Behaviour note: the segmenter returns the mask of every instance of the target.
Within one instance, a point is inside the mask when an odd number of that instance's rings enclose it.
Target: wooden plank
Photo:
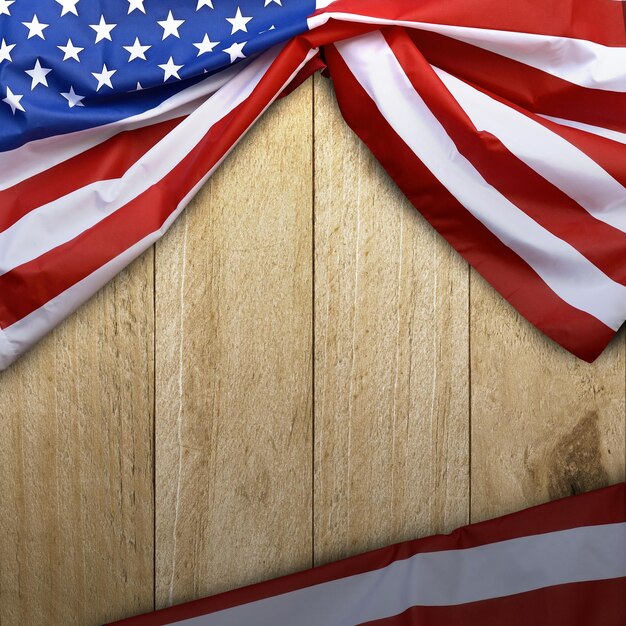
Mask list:
[[[472,468],[472,519],[476,521],[508,513],[542,502],[604,486],[624,479],[625,452],[624,447],[625,384],[624,333],[620,334],[604,354],[592,365],[577,359],[547,339],[518,314],[477,274],[472,275],[471,290]]]
[[[164,606],[307,567],[311,562],[311,487],[312,177],[312,93],[310,81],[282,102],[276,103],[218,170],[157,250],[157,362],[156,482],[157,605]]]
[[[417,213],[341,118],[328,80],[316,76],[315,91],[315,357],[315,561],[319,563],[405,539],[451,529],[467,522],[469,489],[468,424],[469,397],[468,364],[468,267]]]
[[[94,625],[153,608],[153,497],[152,493],[153,327],[153,254],[149,251],[30,352],[0,376],[0,494],[0,623],[4,626],[34,624]]]

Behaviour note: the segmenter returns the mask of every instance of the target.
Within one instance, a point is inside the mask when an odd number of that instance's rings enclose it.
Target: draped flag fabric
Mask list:
[[[626,483],[582,495],[573,496],[494,520],[467,526],[447,536],[440,535],[400,544],[282,578],[118,622],[117,626],[156,626],[175,623],[184,626],[296,626],[619,626],[626,624]]]
[[[590,362],[598,356],[626,317],[626,4],[617,0],[335,0],[0,0],[0,368],[5,368],[159,238],[237,142],[275,99],[289,92],[312,73],[326,66],[344,117],[432,226],[528,320],[569,351]]]

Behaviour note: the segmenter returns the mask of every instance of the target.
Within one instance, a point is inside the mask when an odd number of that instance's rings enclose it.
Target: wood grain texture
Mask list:
[[[160,346],[157,352],[157,526],[157,605],[166,605],[307,567],[311,564],[311,487],[312,187],[312,91],[310,82],[269,111],[210,181],[157,251],[157,328]]]
[[[0,376],[0,480],[0,622],[2,626],[96,624],[150,609],[153,605],[153,497],[152,462],[153,359],[152,252],[148,252],[30,352]]]
[[[605,486],[624,479],[625,453],[625,387],[624,332],[620,333],[601,357],[592,365],[577,359],[544,337],[508,305],[481,277],[473,273],[471,287],[472,469],[472,520],[476,521],[501,515],[543,502]]]
[[[315,121],[315,556],[317,564],[415,536],[451,529],[467,521],[469,496],[468,268],[416,212],[364,146],[345,125],[337,109],[329,81],[316,76]]]

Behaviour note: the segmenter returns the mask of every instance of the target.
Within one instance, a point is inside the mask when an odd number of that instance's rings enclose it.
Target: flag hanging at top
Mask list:
[[[512,4],[494,0],[423,1],[395,0],[124,0],[97,2],[86,0],[0,0],[0,369],[5,368],[163,235],[176,217],[237,142],[276,98],[289,92],[313,72],[327,66],[344,117],[432,226],[530,322],[581,359],[594,360],[626,319],[626,4],[615,0],[521,0]]]

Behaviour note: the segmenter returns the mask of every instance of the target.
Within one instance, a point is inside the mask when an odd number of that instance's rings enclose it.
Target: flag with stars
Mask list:
[[[275,99],[291,91],[312,73],[326,66],[344,117],[433,227],[529,321],[574,354],[589,361],[597,357],[626,318],[626,4],[617,0],[522,0],[512,4],[494,0],[425,1],[393,0],[183,0],[0,0],[0,369],[5,368],[161,237],[226,155]]]

